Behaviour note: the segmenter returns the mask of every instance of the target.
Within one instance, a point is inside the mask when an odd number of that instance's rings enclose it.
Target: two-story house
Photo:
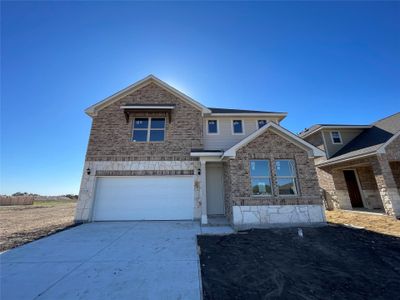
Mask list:
[[[400,112],[392,115],[368,125],[354,125],[322,124],[314,125],[300,133],[300,137],[326,152],[326,157],[320,157],[316,159],[317,173],[321,187],[324,191],[328,206],[332,208],[351,209],[379,209],[400,219]]]
[[[323,156],[324,152],[278,125],[287,113],[262,111],[210,108],[205,106],[151,75],[87,109],[86,113],[93,118],[83,173],[76,216],[78,222],[114,220],[199,220],[206,225],[211,216],[225,216],[232,225],[238,227],[286,224],[323,223],[325,219],[313,158]]]

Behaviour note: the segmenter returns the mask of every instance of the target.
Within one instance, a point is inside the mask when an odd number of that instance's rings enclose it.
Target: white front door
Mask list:
[[[134,177],[97,177],[96,184],[95,199],[93,211],[93,221],[99,221],[128,220],[192,220],[194,211],[194,187],[193,176],[138,176]]]

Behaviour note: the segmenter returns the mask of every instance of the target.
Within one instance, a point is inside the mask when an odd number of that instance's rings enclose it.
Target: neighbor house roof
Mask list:
[[[397,113],[377,121],[373,123],[366,129],[332,156],[330,159],[318,165],[323,165],[330,164],[352,158],[356,158],[362,156],[371,155],[382,149],[386,144],[392,140],[394,136],[398,135],[400,131],[400,112]]]
[[[319,131],[323,129],[343,129],[341,128],[348,129],[363,129],[371,127],[371,125],[360,125],[342,124],[315,124],[310,127],[305,129],[301,132],[299,134],[300,138],[304,138]]]

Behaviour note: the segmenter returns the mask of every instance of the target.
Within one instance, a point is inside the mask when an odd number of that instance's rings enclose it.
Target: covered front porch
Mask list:
[[[346,161],[319,167],[318,169],[320,181],[327,207],[331,209],[335,208],[365,211],[384,212],[389,215],[400,218],[400,160],[394,159],[389,155],[376,153],[375,154],[360,158],[351,159]]]

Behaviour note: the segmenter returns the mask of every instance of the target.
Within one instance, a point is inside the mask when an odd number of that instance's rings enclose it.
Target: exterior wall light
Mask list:
[[[89,168],[86,169],[87,175],[90,175],[91,173],[91,169]]]
[[[198,175],[201,175],[201,169],[198,169]]]

